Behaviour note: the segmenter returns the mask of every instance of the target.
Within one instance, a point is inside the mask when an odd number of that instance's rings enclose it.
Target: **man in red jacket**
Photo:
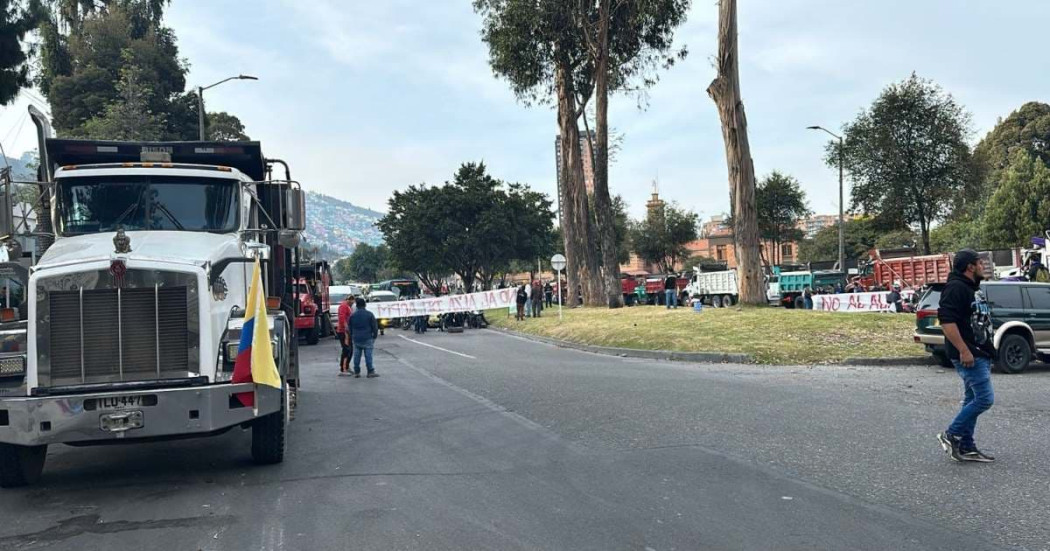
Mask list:
[[[348,321],[353,312],[352,305],[354,299],[353,295],[348,294],[345,299],[340,305],[338,309],[337,320],[337,336],[341,345],[340,368],[340,375],[349,375],[349,368],[353,350],[351,335],[349,334]]]

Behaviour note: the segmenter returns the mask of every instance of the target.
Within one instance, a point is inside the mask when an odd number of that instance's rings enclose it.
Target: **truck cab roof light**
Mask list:
[[[275,297],[271,296],[266,298],[267,309],[272,310],[276,310],[280,308],[280,297]]]
[[[223,166],[219,166],[218,165],[217,170],[225,172],[230,172],[232,171],[231,167]]]

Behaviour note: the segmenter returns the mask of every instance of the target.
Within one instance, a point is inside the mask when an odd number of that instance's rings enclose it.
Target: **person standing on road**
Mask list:
[[[553,289],[549,280],[544,284],[543,288],[545,303],[545,308],[551,308],[553,305]]]
[[[380,377],[375,371],[373,361],[373,351],[375,340],[379,336],[378,324],[374,315],[366,309],[366,301],[362,298],[356,298],[356,309],[349,319],[349,326],[353,344],[353,369],[355,378],[360,378],[360,369],[361,355],[365,357],[368,378]]]
[[[979,285],[984,276],[984,266],[978,254],[970,248],[956,253],[951,274],[940,298],[938,318],[943,329],[947,355],[963,382],[964,396],[962,408],[946,431],[936,436],[944,451],[955,461],[992,462],[995,458],[982,452],[975,445],[974,432],[979,415],[991,408],[995,400],[991,380],[991,367],[994,350],[992,343],[992,329],[988,306],[979,290]]]
[[[673,273],[668,275],[664,282],[665,304],[668,309],[677,308],[677,277]]]
[[[805,285],[802,293],[804,309],[811,310],[813,309],[814,303],[812,295],[813,295],[812,290],[809,285]]]
[[[348,325],[349,319],[352,314],[352,309],[351,304],[354,300],[353,294],[348,294],[343,302],[339,305],[337,313],[337,337],[340,343],[341,350],[340,361],[340,375],[349,375],[350,362],[353,352],[353,347]]]
[[[525,284],[523,284],[518,287],[516,297],[516,307],[517,305],[516,318],[517,321],[523,321],[525,317],[525,308],[528,298]]]
[[[532,317],[537,318],[541,317],[543,306],[543,289],[538,279],[532,282],[531,296],[532,298]]]

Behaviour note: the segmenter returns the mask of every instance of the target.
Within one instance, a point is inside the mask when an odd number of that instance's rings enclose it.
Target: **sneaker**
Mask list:
[[[369,372],[366,377],[369,378],[375,378],[379,377],[379,374],[374,372]]]
[[[959,447],[960,442],[958,437],[950,435],[946,432],[942,432],[937,435],[938,440],[945,452],[949,454],[952,460],[957,461],[963,461],[963,455]]]
[[[344,376],[348,375],[348,373],[344,371],[340,371],[338,375],[340,376]]]
[[[962,454],[962,459],[965,461],[989,463],[996,461],[994,457],[984,453],[975,448]]]
[[[355,375],[354,373],[354,378],[359,378],[362,376],[358,373],[356,373]]]

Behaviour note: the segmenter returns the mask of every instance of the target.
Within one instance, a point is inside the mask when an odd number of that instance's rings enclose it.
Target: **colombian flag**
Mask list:
[[[247,298],[245,320],[242,330],[232,380],[233,384],[251,382],[276,388],[282,388],[281,379],[274,360],[270,338],[265,301],[262,283],[260,261],[256,259]],[[254,407],[254,393],[241,393],[236,396],[245,407]]]

